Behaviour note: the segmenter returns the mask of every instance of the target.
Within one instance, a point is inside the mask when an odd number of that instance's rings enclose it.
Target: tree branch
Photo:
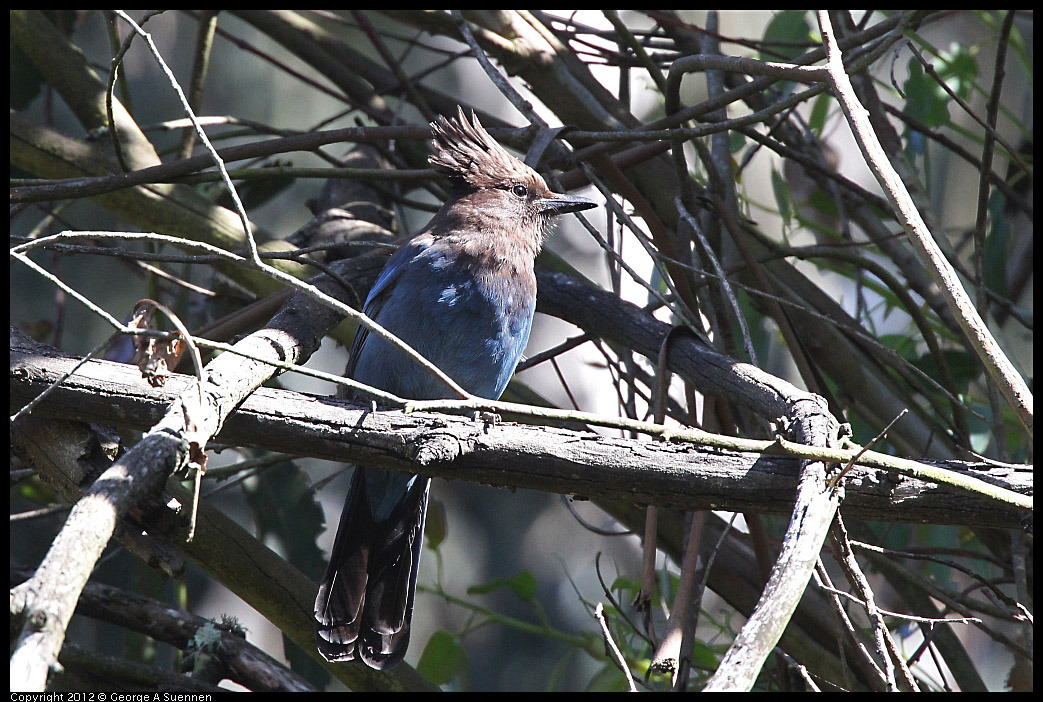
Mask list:
[[[374,411],[367,405],[276,389],[258,388],[226,420],[215,440],[230,444],[384,468],[498,486],[623,500],[683,509],[718,509],[789,513],[800,461],[791,457],[655,439],[627,439],[600,435],[589,431],[509,423],[483,424],[461,416],[390,410]],[[849,516],[872,520],[979,524],[1010,528],[1020,525],[1025,512],[987,497],[870,468],[856,467],[847,475],[844,509]],[[41,403],[35,413],[146,430],[154,424],[174,398],[195,381],[190,376],[172,375],[162,389],[147,386],[136,367],[103,361],[88,362]],[[35,396],[79,361],[20,336],[11,341],[11,402],[16,404]],[[984,481],[1013,492],[1031,494],[1032,470],[948,461],[925,464]]]
[[[827,53],[827,66],[831,84],[865,160],[879,183],[924,265],[943,291],[948,305],[982,364],[1001,390],[1005,398],[1031,436],[1033,424],[1032,394],[1024,380],[1008,359],[979,315],[952,267],[939,249],[931,233],[910,198],[908,191],[891,164],[870,123],[865,109],[859,102],[844,67],[842,58],[827,11],[818,11],[819,23]]]

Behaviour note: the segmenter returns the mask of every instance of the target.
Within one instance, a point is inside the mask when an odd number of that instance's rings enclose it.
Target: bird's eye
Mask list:
[[[521,199],[526,197],[528,193],[528,189],[523,185],[517,184],[511,187],[512,194]]]

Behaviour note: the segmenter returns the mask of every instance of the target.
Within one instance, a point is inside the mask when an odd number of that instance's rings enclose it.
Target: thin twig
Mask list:
[[[827,64],[831,83],[867,164],[880,184],[927,270],[942,289],[947,304],[981,362],[1000,388],[1006,400],[1031,436],[1033,424],[1033,405],[1032,394],[1024,380],[1004,353],[979,315],[952,267],[945,258],[882,147],[869,121],[867,112],[858,100],[844,67],[842,58],[827,10],[818,12],[820,28],[827,51]]]
[[[517,110],[532,124],[542,127],[547,127],[546,122],[536,114],[533,107],[492,64],[485,52],[478,43],[460,10],[450,10],[449,13],[465,41],[471,49],[474,56],[491,81]]]
[[[634,679],[624,658],[615,642],[609,629],[604,613],[603,603],[599,602],[595,609],[595,616],[601,626],[606,649],[610,650],[614,657],[617,665],[627,678],[628,687],[630,692],[638,692]]]
[[[196,116],[178,82],[153,41],[151,35],[143,30],[130,16],[120,10],[113,11],[130,25],[146,42],[157,63],[166,76],[181,103],[183,108],[195,127],[196,133],[221,173],[223,180],[242,222],[251,258],[257,266],[264,266],[257,254],[257,244],[249,220],[237,191],[228,174],[224,163],[197,120]]]

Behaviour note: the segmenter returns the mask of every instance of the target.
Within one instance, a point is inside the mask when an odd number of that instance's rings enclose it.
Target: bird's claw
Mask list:
[[[472,421],[477,422],[482,421],[487,429],[490,425],[494,426],[502,422],[502,418],[494,412],[482,411],[475,411],[472,416]]]

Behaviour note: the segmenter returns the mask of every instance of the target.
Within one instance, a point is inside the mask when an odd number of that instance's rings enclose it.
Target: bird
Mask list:
[[[391,255],[364,302],[364,313],[423,355],[473,396],[498,400],[514,372],[529,337],[536,301],[534,262],[552,220],[561,215],[598,206],[588,198],[552,192],[541,176],[502,147],[485,129],[472,110],[470,120],[459,106],[455,119],[439,116],[431,123],[433,152],[428,163],[451,182],[448,198],[426,227]],[[357,661],[381,671],[402,661],[407,649],[431,478],[357,465],[352,476],[329,561],[318,590],[314,611],[317,649],[327,661]],[[360,326],[349,352],[346,376],[411,400],[456,398],[445,384],[387,342]]]

